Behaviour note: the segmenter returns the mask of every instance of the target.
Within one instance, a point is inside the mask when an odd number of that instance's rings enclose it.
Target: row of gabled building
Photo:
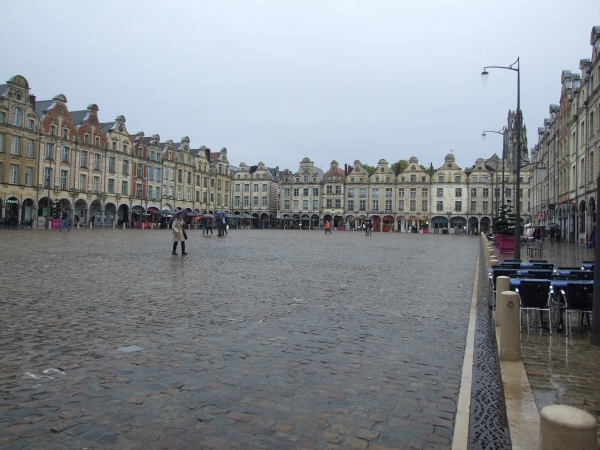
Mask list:
[[[64,208],[84,224],[92,218],[106,225],[136,222],[146,214],[166,209],[173,210],[183,208],[207,214],[222,209],[238,214],[246,213],[270,225],[281,219],[295,219],[307,226],[319,225],[329,219],[334,226],[356,227],[369,218],[378,230],[430,229],[435,232],[488,230],[502,202],[519,201],[523,212],[528,208],[527,181],[520,193],[514,192],[513,158],[515,114],[510,111],[503,144],[508,149],[504,158],[477,159],[473,165],[463,170],[457,165],[454,154],[448,154],[440,167],[423,167],[416,157],[409,158],[406,168],[394,171],[383,158],[374,170],[368,170],[357,160],[342,166],[334,160],[325,173],[305,157],[296,172],[269,167],[264,164],[230,166],[226,148],[214,153],[205,147],[192,148],[186,136],[178,142],[162,141],[158,135],[132,134],[127,130],[125,118],[119,115],[113,122],[100,122],[98,105],[92,104],[83,110],[69,111],[65,95],[57,95],[52,100],[36,101],[24,76],[16,76],[0,87],[0,218],[43,224],[51,210]],[[520,175],[527,178],[528,169]]]
[[[595,223],[597,178],[599,173],[598,158],[600,150],[600,26],[596,26],[591,29],[590,43],[592,47],[592,57],[579,60],[579,71],[562,70],[558,103],[549,105],[549,116],[538,129],[538,142],[532,150],[532,159],[538,166],[538,170],[533,170],[530,180],[530,192],[531,214],[535,224],[546,225],[553,223],[559,224],[563,230],[563,236],[573,243],[589,237]]]

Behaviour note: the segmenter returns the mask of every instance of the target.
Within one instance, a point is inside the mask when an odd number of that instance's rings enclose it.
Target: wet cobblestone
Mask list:
[[[0,299],[0,448],[230,449],[287,448],[348,449],[450,449],[479,237],[383,233],[367,237],[363,233],[337,232],[330,236],[308,231],[230,231],[228,238],[202,237],[201,232],[189,231],[188,256],[171,257],[171,234],[166,231],[124,230],[59,232],[54,231],[0,231],[0,277],[3,293]]]

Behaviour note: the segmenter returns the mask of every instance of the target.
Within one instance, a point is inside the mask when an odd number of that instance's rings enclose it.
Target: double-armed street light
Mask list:
[[[501,203],[503,207],[505,202],[504,196],[505,192],[505,149],[506,145],[504,137],[506,132],[504,127],[499,131],[483,131],[482,136],[482,141],[485,142],[486,140],[486,133],[493,133],[498,134],[503,136],[502,162],[502,180]]]
[[[517,117],[516,136],[516,191],[517,199],[515,202],[515,211],[514,252],[514,259],[520,259],[520,201],[520,179],[521,157],[521,121],[520,98],[520,68],[519,57],[515,62],[508,66],[485,66],[481,74],[483,86],[486,85],[489,73],[486,69],[503,69],[513,71],[517,73],[517,108],[516,113]]]

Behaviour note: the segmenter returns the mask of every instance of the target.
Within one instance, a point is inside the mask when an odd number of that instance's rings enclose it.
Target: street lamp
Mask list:
[[[519,57],[515,62],[508,66],[485,66],[481,74],[483,86],[486,85],[489,73],[486,69],[495,68],[509,70],[517,72],[517,108],[516,113],[517,117],[516,138],[516,147],[517,151],[516,158],[516,191],[517,199],[515,207],[514,258],[520,260],[520,204],[519,200],[520,186],[521,150],[521,121],[520,98],[520,66]]]
[[[503,136],[502,162],[502,184],[501,199],[501,203],[504,207],[505,199],[504,200],[505,189],[505,152],[506,144],[504,139],[505,135],[505,128],[500,129],[504,131],[483,131],[482,136],[482,141],[485,142],[486,138],[486,133],[493,133],[498,134]]]
[[[492,197],[491,195],[492,200],[491,211],[492,219],[491,228],[493,232],[494,222],[494,210],[495,212],[494,205],[495,190],[494,187],[494,176],[496,172],[493,169],[489,171],[492,181]]]

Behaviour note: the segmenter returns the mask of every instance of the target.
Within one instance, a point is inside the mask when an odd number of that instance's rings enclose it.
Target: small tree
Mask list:
[[[510,235],[514,234],[515,220],[515,216],[512,212],[512,208],[508,205],[503,205],[500,209],[499,216],[494,219],[493,226],[494,233],[502,235]]]
[[[50,205],[50,217],[53,218],[57,219],[60,218],[60,211],[59,202],[60,201],[56,200]]]

